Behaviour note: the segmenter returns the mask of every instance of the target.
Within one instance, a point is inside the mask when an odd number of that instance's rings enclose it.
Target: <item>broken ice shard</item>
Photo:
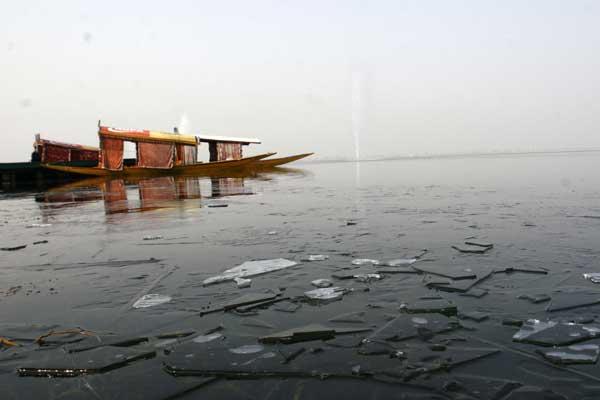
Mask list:
[[[165,295],[155,294],[148,294],[143,296],[134,303],[132,307],[137,309],[142,308],[146,308],[151,307],[165,303],[171,301],[171,297]]]
[[[376,273],[370,273],[366,274],[360,274],[354,275],[355,280],[359,282],[367,283],[373,281],[383,279],[383,275]]]
[[[265,343],[293,343],[305,341],[332,339],[336,334],[347,334],[364,332],[372,330],[370,328],[360,327],[338,328],[324,326],[320,324],[315,323],[304,326],[290,329],[265,336],[259,338],[259,341]]]
[[[420,332],[425,329],[433,334],[451,331],[458,326],[456,321],[440,314],[400,314],[369,338],[371,340],[376,339],[390,341],[401,341],[418,337]]]
[[[376,265],[380,265],[380,261],[375,259],[355,259],[350,262],[354,265],[369,265],[367,264]]]
[[[252,261],[247,261],[240,265],[225,271],[220,275],[208,278],[202,283],[205,285],[219,283],[232,280],[236,278],[245,278],[280,270],[297,265],[297,263],[290,260],[280,258],[278,259]]]
[[[330,257],[326,255],[314,254],[312,254],[302,258],[301,261],[305,261],[309,262],[316,261],[324,261],[328,259]]]
[[[314,286],[318,288],[324,288],[332,286],[334,284],[328,279],[316,279],[318,280],[314,280],[310,283]]]
[[[434,300],[418,301],[414,303],[410,304],[404,304],[402,307],[406,312],[411,314],[420,313],[436,313],[443,314],[448,316],[452,316],[457,314],[457,306],[454,304],[444,299],[440,300]]]
[[[246,288],[251,286],[251,284],[252,280],[238,277],[237,276],[234,280],[238,288]]]
[[[600,304],[600,294],[596,291],[577,290],[581,288],[575,288],[574,290],[553,294],[550,304],[547,306],[546,311],[552,312],[565,310],[569,310],[582,307]]]
[[[415,258],[411,258],[409,259],[397,259],[391,260],[386,263],[386,265],[391,267],[404,266],[409,266],[415,263],[418,260]]]
[[[563,348],[558,348],[547,351],[540,351],[543,357],[552,362],[558,364],[577,364],[588,363],[592,364],[597,362],[600,351],[600,346],[593,344],[588,344],[584,345],[574,345]]]
[[[344,288],[338,287],[330,287],[326,288],[320,288],[305,292],[306,297],[312,300],[322,301],[326,301],[337,300],[341,298],[346,291]]]
[[[600,325],[586,325],[571,323],[561,323],[554,321],[543,321],[531,319],[524,323],[519,331],[513,336],[513,340],[519,342],[534,344],[542,346],[564,346],[596,338],[600,335]]]
[[[583,275],[584,279],[590,280],[591,282],[596,283],[600,283],[600,273],[596,272],[594,273],[584,273]]]

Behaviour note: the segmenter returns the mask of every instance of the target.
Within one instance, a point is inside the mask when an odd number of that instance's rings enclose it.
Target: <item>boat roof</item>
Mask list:
[[[100,137],[107,137],[136,142],[168,143],[181,144],[195,146],[197,145],[197,140],[195,136],[186,135],[167,132],[152,131],[148,130],[124,129],[104,126],[100,126],[98,133]]]
[[[96,147],[82,145],[76,144],[67,143],[43,139],[36,137],[35,144],[48,145],[78,150],[95,151],[99,151],[100,149]]]
[[[196,136],[198,142],[217,142],[236,143],[249,144],[251,143],[256,144],[260,144],[261,140],[257,138],[252,138],[230,137],[223,136],[205,135]]]
[[[224,136],[204,135],[195,136],[176,133],[133,129],[126,129],[103,126],[99,126],[99,133],[100,136],[132,141],[174,143],[189,145],[196,145],[201,142],[222,142],[226,143],[257,144],[261,143],[260,139],[256,138],[228,137]]]

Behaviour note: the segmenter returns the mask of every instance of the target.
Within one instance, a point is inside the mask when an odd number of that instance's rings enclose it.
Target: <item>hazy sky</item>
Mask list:
[[[169,131],[186,118],[190,133],[258,137],[264,142],[252,152],[277,151],[282,154],[315,151],[323,158],[355,156],[355,135],[359,135],[360,157],[459,152],[600,147],[600,1],[553,0],[441,1],[174,1],[78,1],[4,1],[0,18],[0,120],[2,124],[0,161],[27,161],[36,131],[50,139],[97,145],[97,119],[110,126]]]

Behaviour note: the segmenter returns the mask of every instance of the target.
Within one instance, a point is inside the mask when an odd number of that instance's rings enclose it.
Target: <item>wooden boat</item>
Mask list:
[[[122,129],[103,126],[99,125],[98,133],[100,144],[97,167],[84,167],[43,163],[42,167],[52,170],[90,176],[108,177],[135,176],[176,175],[182,174],[205,175],[212,175],[222,173],[226,171],[246,168],[252,164],[276,153],[268,153],[250,157],[236,157],[237,153],[241,156],[241,146],[259,142],[257,139],[234,138],[230,140],[240,148],[234,154],[230,154],[231,143],[224,143],[216,148],[221,157],[207,163],[197,162],[197,147],[200,142],[208,140],[202,137],[173,133],[144,130]],[[124,142],[133,142],[136,146],[136,158],[133,165],[126,165],[124,157]],[[209,138],[212,143],[218,138]],[[218,137],[219,141],[226,139]]]
[[[254,163],[264,158],[274,155],[275,153],[266,153],[255,156],[232,160],[218,161],[175,166],[169,169],[141,167],[124,167],[119,171],[110,170],[99,167],[77,167],[64,165],[42,164],[43,167],[48,169],[65,172],[90,176],[107,177],[132,176],[143,176],[162,175],[166,174],[173,175],[183,174],[202,175],[207,175],[222,174],[229,170],[243,169],[249,167]]]
[[[304,153],[300,154],[286,157],[267,159],[262,159],[252,165],[252,168],[259,169],[271,168],[296,161],[314,154],[315,153]]]

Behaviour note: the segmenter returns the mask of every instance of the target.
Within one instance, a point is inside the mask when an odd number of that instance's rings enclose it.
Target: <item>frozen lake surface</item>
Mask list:
[[[37,193],[2,193],[0,203],[0,334],[0,398],[104,399],[237,398],[259,399],[376,398],[503,399],[590,399],[600,397],[600,368],[597,363],[600,334],[600,286],[587,273],[600,272],[600,153],[584,153],[406,160],[351,163],[298,164],[298,168],[243,177],[213,178],[160,178],[132,181],[86,181]],[[274,260],[272,272],[206,285],[205,281],[247,261]],[[248,263],[253,269],[268,263]],[[304,295],[316,290],[320,297]]]

